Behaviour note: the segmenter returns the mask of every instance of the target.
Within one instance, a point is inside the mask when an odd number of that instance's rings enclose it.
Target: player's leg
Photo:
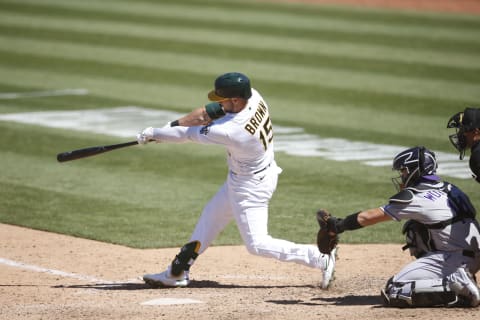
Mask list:
[[[190,241],[199,241],[201,244],[198,254],[203,253],[217,237],[233,219],[232,208],[228,196],[228,185],[225,183],[208,203],[204,208],[200,217],[190,238]]]
[[[276,259],[282,261],[293,262],[327,271],[324,275],[323,287],[327,287],[332,276],[335,263],[335,252],[331,255],[322,255],[316,246],[296,243],[281,239],[277,239],[270,236],[268,232],[268,206],[270,198],[276,187],[277,179],[277,175],[267,175],[262,181],[257,184],[251,182],[247,182],[239,186],[235,184],[230,185],[231,189],[229,196],[234,198],[231,202],[238,229],[248,251],[253,254]]]
[[[266,257],[274,258],[278,260],[295,262],[312,267],[317,267],[320,255],[317,248],[312,245],[301,245],[285,240],[273,238],[268,233],[267,227],[268,219],[268,208],[264,207],[258,207],[254,208],[244,208],[241,213],[236,215],[237,225],[242,238],[249,253]]]
[[[462,305],[467,306],[477,306],[479,303],[479,292],[476,282],[468,270],[465,266],[466,259],[460,254],[435,253],[425,256],[414,261],[406,266],[395,276],[390,279],[382,293],[385,304],[389,306],[404,307],[454,306]]]
[[[189,242],[182,247],[171,263],[164,272],[156,274],[150,274],[144,275],[143,279],[150,285],[180,287],[186,286],[190,283],[189,274],[190,268],[199,254],[203,253],[217,236],[233,218],[226,193],[226,185],[224,184],[217,193],[204,208],[193,232]]]
[[[319,252],[318,248],[312,245],[299,244],[286,240],[273,238],[268,233],[267,228],[268,212],[266,208],[250,208],[245,210],[240,214],[236,215],[238,229],[248,251],[252,254],[288,262],[293,262],[319,269],[323,272],[322,288],[328,288],[334,272],[335,264],[335,256],[336,252],[334,251],[329,255],[324,255]]]

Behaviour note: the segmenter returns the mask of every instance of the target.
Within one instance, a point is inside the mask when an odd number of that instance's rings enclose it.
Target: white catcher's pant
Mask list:
[[[276,259],[282,261],[294,262],[315,268],[322,268],[324,264],[322,260],[324,259],[316,246],[312,245],[297,244],[289,241],[273,238],[268,233],[268,205],[277,185],[278,176],[282,170],[273,162],[269,168],[253,176],[240,176],[230,172],[226,182],[205,207],[191,237],[190,241],[196,240],[201,242],[200,255],[208,248],[212,242],[231,220],[235,219],[240,234],[248,251],[253,254]]]

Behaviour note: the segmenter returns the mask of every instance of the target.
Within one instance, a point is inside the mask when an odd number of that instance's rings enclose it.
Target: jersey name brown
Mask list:
[[[273,139],[273,133],[272,124],[269,115],[268,110],[263,101],[260,101],[258,105],[255,113],[252,117],[247,123],[244,128],[253,136],[260,129],[259,136],[261,141],[266,151],[269,144]]]

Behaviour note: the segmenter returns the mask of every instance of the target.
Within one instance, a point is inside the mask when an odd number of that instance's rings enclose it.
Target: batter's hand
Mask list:
[[[328,211],[324,209],[320,209],[317,213],[317,220],[319,224],[320,228],[317,234],[317,245],[321,253],[326,254],[330,254],[333,249],[337,246],[339,238],[335,230],[335,222],[336,218],[332,217]]]
[[[138,144],[143,145],[148,143],[149,142],[154,140],[154,129],[153,127],[149,127],[145,129],[141,132],[142,133],[137,134],[137,140]]]

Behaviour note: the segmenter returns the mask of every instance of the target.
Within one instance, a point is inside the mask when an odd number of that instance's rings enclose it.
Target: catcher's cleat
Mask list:
[[[460,267],[455,273],[457,282],[450,284],[451,290],[464,300],[472,307],[477,307],[480,303],[480,291],[478,287],[474,278],[470,272],[463,267]]]
[[[147,274],[143,276],[143,280],[149,285],[153,287],[187,287],[190,282],[188,272],[184,271],[180,276],[172,276],[170,269],[170,265],[165,272],[154,274]]]
[[[323,276],[321,284],[321,288],[324,289],[328,289],[330,285],[330,284],[334,278],[334,274],[335,268],[336,258],[337,248],[334,248],[329,255],[323,255],[324,260],[325,264],[323,270]]]
[[[390,304],[390,299],[388,295],[385,291],[385,289],[381,289],[381,292],[380,293],[383,303],[384,306],[389,306]]]

